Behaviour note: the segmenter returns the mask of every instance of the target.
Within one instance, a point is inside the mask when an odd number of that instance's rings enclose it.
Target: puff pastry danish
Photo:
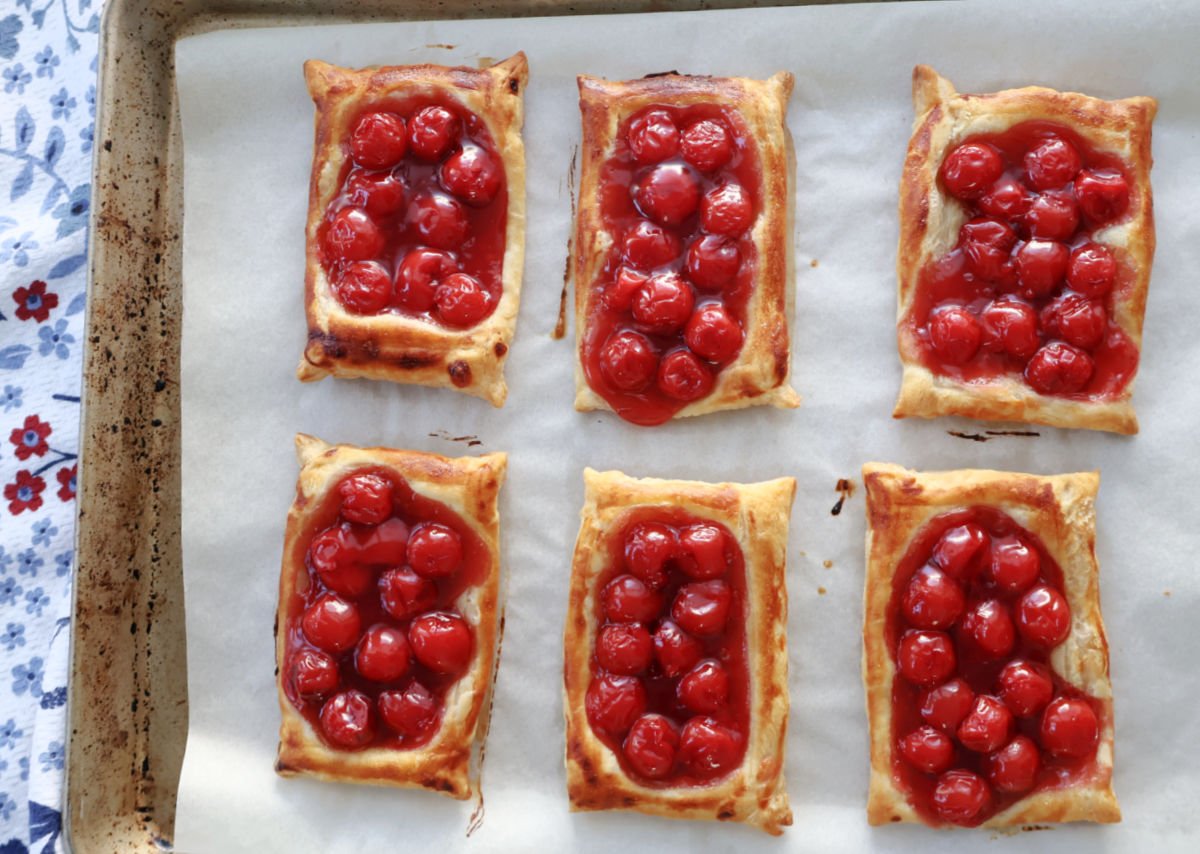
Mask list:
[[[497,496],[507,468],[504,453],[457,459],[410,451],[328,444],[300,433],[295,440],[301,467],[296,498],[287,520],[276,625],[277,688],[282,720],[276,770],[283,776],[307,775],[331,780],[426,788],[465,800],[478,790],[478,758],[487,730],[499,628],[499,566]]]
[[[928,824],[993,827],[1042,822],[1119,822],[1120,812],[1111,784],[1113,765],[1113,704],[1094,550],[1097,473],[1044,476],[970,470],[920,474],[897,466],[869,463],[863,468],[868,518],[863,667],[872,752],[867,816],[871,824],[920,821]]]
[[[422,65],[349,70],[313,60],[305,63],[305,78],[316,106],[315,143],[306,234],[306,308],[309,338],[297,374],[302,381],[319,380],[326,376],[365,377],[431,386],[449,386],[502,406],[507,392],[502,367],[514,333],[524,257],[525,185],[523,143],[520,135],[528,70],[525,55],[520,53],[485,70]]]
[[[792,293],[792,152],[785,117],[794,78],[781,72],[766,80],[660,75],[628,82],[612,82],[585,76],[578,77],[582,123],[582,164],[574,254],[577,410],[611,409],[626,420],[649,426],[674,418],[762,404],[796,408],[800,399],[789,384]]]
[[[572,810],[627,809],[669,817],[741,821],[777,835],[792,821],[782,770],[788,708],[785,563],[789,514],[796,484],[790,477],[749,485],[631,478],[621,473],[586,470],[582,522],[574,553],[564,644],[564,698],[567,783]]]
[[[1138,427],[1131,396],[1141,349],[1143,319],[1155,243],[1150,180],[1151,130],[1157,102],[1145,96],[1109,101],[1032,86],[983,95],[962,95],[930,68],[918,65],[912,78],[915,121],[900,185],[898,335],[903,377],[895,417],[952,415],[1134,433]]]

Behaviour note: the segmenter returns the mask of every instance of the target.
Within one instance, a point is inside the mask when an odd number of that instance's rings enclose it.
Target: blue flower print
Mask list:
[[[53,49],[48,45],[34,57],[37,64],[36,76],[40,78],[42,77],[53,78],[55,68],[60,65],[60,59],[55,55]]]
[[[22,757],[19,759],[20,775],[20,779],[23,781],[27,781],[29,776],[29,757]]]
[[[12,14],[0,21],[0,58],[10,59],[16,55],[20,47],[17,36],[23,28],[23,23],[18,15]],[[22,5],[23,0],[17,0],[18,7]],[[25,8],[31,8],[27,4]]]
[[[15,719],[11,718],[5,723],[0,726],[0,747],[11,748],[15,746],[16,742],[24,736],[24,731],[17,726]]]
[[[86,226],[90,204],[90,184],[83,184],[74,189],[65,202],[55,207],[51,215],[60,220],[56,235],[61,238]]]
[[[0,263],[6,263],[11,259],[14,264],[19,267],[25,267],[29,261],[28,252],[38,249],[40,245],[32,239],[32,232],[27,232],[19,238],[10,237],[0,244]]]
[[[2,393],[0,393],[0,407],[1,405],[6,413],[23,405],[23,390],[20,386],[5,385]]]
[[[15,623],[8,623],[6,629],[3,634],[0,634],[0,641],[6,648],[10,652],[14,651],[18,646],[24,646],[26,642],[24,635],[25,629],[24,625]]]
[[[44,519],[35,523],[32,530],[34,535],[32,540],[33,546],[49,546],[53,537],[59,532],[58,527],[54,525],[50,519]]]
[[[90,85],[85,94],[85,101],[88,105],[89,110],[89,114],[94,120],[96,113],[96,97],[97,91],[95,85]]]
[[[32,81],[32,77],[29,73],[25,71],[22,63],[18,63],[5,69],[3,73],[3,77],[5,81],[4,89],[6,93],[11,93],[15,90],[19,94],[23,94],[26,86]]]
[[[66,686],[62,686],[50,692],[46,692],[42,697],[39,704],[42,709],[49,710],[63,706],[66,702]]]
[[[56,354],[59,359],[67,359],[69,355],[69,345],[75,342],[75,337],[66,332],[67,322],[64,318],[56,322],[55,327],[42,326],[39,330],[39,337],[41,341],[39,345],[39,353],[43,356],[47,356],[52,352]]]
[[[12,814],[16,807],[15,802],[9,798],[8,794],[4,792],[0,792],[0,819],[6,822],[10,820]]]
[[[39,760],[42,764],[42,769],[44,773],[54,769],[62,770],[64,766],[64,751],[63,744],[58,741],[52,741],[48,746],[46,752],[39,754]]]
[[[56,576],[61,577],[68,575],[71,569],[73,558],[73,551],[69,550],[59,554],[55,558],[56,567],[55,572]]]
[[[14,558],[8,554],[5,548],[0,544],[0,575],[4,575],[7,574],[8,568],[14,563]]]
[[[79,135],[81,140],[81,152],[86,153],[92,150],[94,143],[94,125],[88,125],[81,130]]]
[[[0,580],[0,605],[9,604],[15,605],[19,596],[23,593],[23,589],[18,583],[15,577],[5,577]]]
[[[24,551],[17,556],[17,566],[19,575],[28,575],[36,578],[38,570],[44,565],[44,560],[39,556],[35,550],[31,548]]]
[[[60,92],[50,98],[50,103],[52,107],[52,118],[56,120],[59,119],[69,119],[71,112],[77,105],[76,99],[70,96],[65,87],[62,87]]]
[[[39,697],[43,694],[42,683],[44,672],[44,660],[40,657],[33,657],[27,665],[18,665],[12,669],[11,673],[13,677],[12,689],[14,694],[21,696],[27,691],[34,697]]]
[[[26,613],[36,616],[41,616],[45,608],[49,606],[50,602],[50,598],[41,587],[36,587],[26,593],[25,597],[27,602],[26,609]]]

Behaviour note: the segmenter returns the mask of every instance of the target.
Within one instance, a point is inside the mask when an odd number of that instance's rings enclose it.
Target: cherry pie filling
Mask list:
[[[1107,400],[1120,394],[1135,374],[1140,353],[1114,318],[1114,301],[1132,288],[1134,273],[1122,250],[1104,243],[1099,232],[1127,218],[1136,191],[1124,162],[1112,153],[1099,151],[1068,127],[1051,122],[1028,121],[1000,133],[972,136],[951,150],[942,162],[938,178],[941,188],[964,207],[966,218],[954,247],[920,271],[913,307],[904,322],[919,343],[922,361],[932,372],[967,382],[986,382],[1000,376],[1020,376],[1037,393],[1081,400]]]
[[[1034,792],[1071,787],[1097,774],[1095,755],[1105,720],[1105,706],[1063,680],[1050,663],[1051,652],[1069,636],[1072,616],[1063,591],[1062,572],[1037,538],[995,508],[977,507],[938,516],[918,533],[896,571],[887,619],[887,640],[897,671],[892,688],[892,776],[924,820],[974,827]]]
[[[292,556],[306,564],[308,584],[300,584],[287,606],[284,693],[329,747],[343,751],[374,747],[409,749],[428,743],[440,727],[445,696],[469,668],[476,653],[473,630],[454,604],[462,593],[486,580],[491,560],[486,546],[453,511],[416,493],[405,480],[384,469],[362,469],[344,478],[323,500],[311,522],[303,553]]]
[[[756,149],[738,112],[712,103],[684,107],[655,105],[639,111],[621,124],[612,154],[602,167],[600,182],[601,220],[614,241],[598,279],[589,285],[601,295],[592,302],[582,341],[582,365],[589,385],[624,419],[642,425],[661,424],[685,406],[710,395],[719,372],[736,358],[742,347],[756,260],[751,232],[761,207],[762,179]]]
[[[706,786],[741,765],[749,729],[749,688],[746,645],[746,578],[741,548],[726,527],[677,509],[639,508],[629,513],[609,543],[609,569],[601,576],[596,606],[597,632],[584,708],[594,733],[615,754],[624,772],[641,785],[652,787]]]
[[[347,155],[338,191],[327,207],[318,234],[320,257],[335,297],[347,311],[358,316],[393,315],[418,318],[452,329],[470,328],[489,316],[500,300],[506,235],[507,191],[503,161],[482,119],[451,97],[434,93],[393,98],[378,101],[358,116],[343,147]]]

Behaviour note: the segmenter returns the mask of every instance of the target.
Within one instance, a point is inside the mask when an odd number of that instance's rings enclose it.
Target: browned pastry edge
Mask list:
[[[306,310],[309,339],[296,374],[303,381],[319,380],[327,376],[381,379],[402,383],[454,388],[502,406],[508,392],[502,369],[515,329],[524,257],[525,205],[525,163],[521,133],[528,68],[525,54],[519,53],[487,69],[418,65],[349,70],[311,59],[304,64],[305,77],[316,108],[314,153],[306,234]],[[404,94],[437,91],[457,100],[482,119],[504,164],[508,196],[501,298],[491,316],[467,330],[455,330],[415,318],[389,314],[365,316],[348,313],[333,294],[319,257],[317,233],[329,202],[338,192],[346,155],[343,144],[362,106]]]
[[[1096,240],[1107,245],[1134,272],[1130,285],[1114,292],[1113,317],[1141,353],[1143,320],[1155,245],[1151,184],[1151,127],[1158,106],[1154,98],[1138,97],[1112,101],[1040,87],[1028,87],[981,95],[957,93],[951,83],[927,66],[919,65],[913,70],[914,127],[902,173],[899,200],[900,235],[897,262],[898,294],[897,327],[903,378],[893,417],[931,417],[957,415],[983,420],[1015,421],[1134,434],[1139,428],[1132,403],[1133,379],[1117,397],[1098,401],[1076,400],[1036,393],[1019,374],[1001,376],[987,382],[968,383],[934,373],[922,364],[918,340],[903,324],[913,302],[921,269],[954,246],[964,215],[961,203],[942,192],[937,183],[938,170],[947,151],[964,139],[975,134],[999,132],[1027,120],[1047,120],[1067,125],[1099,150],[1116,153],[1127,163],[1133,191],[1128,218],[1096,232]]]
[[[1095,500],[1100,480],[1097,472],[1047,476],[978,470],[920,473],[889,464],[868,463],[863,466],[867,519],[867,562],[864,598],[863,653],[862,667],[871,745],[871,769],[867,811],[871,825],[899,822],[923,822],[892,776],[892,684],[897,672],[886,642],[887,613],[892,594],[894,573],[914,537],[930,520],[947,512],[981,505],[1000,509],[1040,539],[1062,571],[1065,596],[1073,615],[1069,636],[1051,654],[1050,663],[1062,679],[1099,701],[1103,713],[1095,776],[1083,784],[1033,793],[993,816],[981,827],[992,828],[1035,823],[1080,821],[1117,822],[1122,817],[1111,783],[1113,764],[1113,721],[1112,692],[1108,672],[1108,648],[1100,609],[1098,571],[1095,553]]]
[[[328,780],[431,789],[458,799],[466,799],[478,792],[480,750],[487,730],[495,655],[499,639],[499,585],[500,575],[498,493],[506,472],[506,455],[501,452],[455,459],[413,451],[328,444],[311,436],[296,434],[296,451],[301,465],[296,498],[288,514],[281,571],[276,630],[277,693],[281,712],[280,740],[275,770],[282,776],[310,776]],[[359,751],[342,751],[329,748],[284,693],[288,608],[295,592],[305,590],[309,580],[305,559],[311,518],[328,492],[355,470],[383,468],[404,479],[417,494],[450,507],[481,540],[490,554],[490,568],[483,582],[464,591],[454,604],[472,629],[476,651],[470,668],[445,696],[442,725],[427,745],[410,750],[371,748]]]

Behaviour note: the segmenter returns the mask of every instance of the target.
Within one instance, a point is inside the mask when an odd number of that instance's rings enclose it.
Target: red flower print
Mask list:
[[[26,460],[35,455],[41,457],[48,451],[47,437],[53,432],[50,424],[41,421],[37,415],[31,415],[26,418],[23,427],[15,429],[10,433],[10,441],[16,448],[15,455],[20,460]]]
[[[39,323],[48,319],[51,310],[57,307],[59,301],[56,293],[46,293],[46,282],[38,280],[33,282],[26,288],[17,288],[13,294],[13,299],[17,303],[16,316],[22,320],[34,319]]]
[[[27,510],[34,511],[41,507],[43,500],[40,493],[45,489],[45,481],[27,470],[18,471],[15,482],[4,486],[4,496],[9,502],[9,512],[15,515]]]
[[[64,503],[74,499],[76,495],[76,482],[77,466],[72,466],[68,468],[63,468],[58,471],[56,477],[60,484],[57,495]]]

